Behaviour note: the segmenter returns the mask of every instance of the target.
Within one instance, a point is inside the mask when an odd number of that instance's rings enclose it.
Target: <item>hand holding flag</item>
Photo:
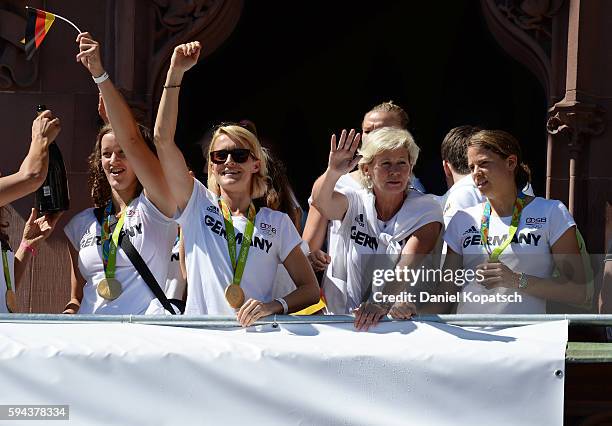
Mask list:
[[[93,39],[89,32],[79,33],[76,40],[79,44],[80,53],[76,57],[77,62],[80,61],[89,71],[93,77],[99,77],[105,73],[101,60],[100,47],[99,43]]]

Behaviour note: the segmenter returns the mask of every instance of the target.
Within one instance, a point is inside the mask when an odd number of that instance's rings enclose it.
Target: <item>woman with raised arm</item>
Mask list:
[[[360,135],[351,130],[348,134],[344,129],[336,145],[336,135],[332,135],[328,169],[314,184],[312,205],[330,220],[341,220],[338,242],[331,262],[332,274],[342,282],[341,287],[334,283],[324,288],[329,313],[340,314],[356,312],[355,326],[359,329],[368,329],[389,312],[390,304],[379,303],[375,294],[371,292],[373,265],[384,258],[385,268],[419,268],[426,256],[433,252],[439,239],[443,219],[440,206],[434,199],[415,190],[408,189],[412,169],[418,158],[419,149],[407,130],[386,127],[371,132],[362,148],[356,156]],[[364,189],[343,194],[334,190],[337,180],[358,165]],[[415,309],[413,305],[406,305],[401,317],[409,318]],[[375,254],[384,255],[374,259]]]
[[[151,138],[146,143],[146,133],[139,129],[128,106],[109,78],[102,65],[99,44],[87,33],[81,33],[77,38],[80,50],[77,58],[90,72],[101,93],[109,123],[100,130],[92,153],[89,158],[89,181],[94,208],[90,208],[76,215],[65,228],[65,232],[72,245],[71,250],[73,269],[71,298],[63,313],[140,314],[164,314],[163,307],[123,249],[121,238],[127,238],[150,270],[155,280],[163,286],[167,275],[170,253],[177,234],[176,224],[170,218],[175,213],[176,205],[163,177],[160,165],[154,153]]]
[[[560,201],[527,196],[520,191],[529,181],[529,170],[523,162],[520,145],[512,135],[500,130],[483,130],[471,136],[468,146],[468,164],[475,184],[486,199],[485,203],[459,211],[452,217],[444,236],[448,248],[444,270],[462,270],[462,275],[469,273],[471,279],[461,288],[446,281],[442,292],[454,295],[463,292],[459,299],[457,313],[545,314],[547,300],[573,304],[584,304],[586,293],[584,271],[576,237],[576,225],[568,210]],[[559,277],[553,278],[555,269],[559,271]]]
[[[0,241],[2,261],[2,274],[0,274],[0,313],[17,312],[17,302],[15,292],[20,283],[30,259],[36,252],[36,246],[50,235],[61,215],[60,213],[38,217],[38,213],[34,208],[25,224],[20,245],[15,253],[11,249],[8,236],[3,229],[9,226],[4,217],[6,205],[33,192],[41,186],[46,179],[48,164],[48,145],[54,141],[61,129],[59,118],[54,118],[52,112],[48,110],[41,113],[32,123],[32,138],[29,150],[19,169],[16,173],[5,176],[0,176]]]
[[[264,207],[256,211],[252,201],[267,194],[267,164],[257,137],[250,131],[238,125],[222,125],[215,129],[207,154],[208,172],[208,188],[188,175],[184,158],[174,141],[178,108],[179,91],[184,73],[197,63],[201,51],[199,41],[177,46],[173,53],[165,84],[155,127],[155,142],[164,173],[179,208],[178,222],[184,230],[184,243],[186,255],[188,290],[186,314],[237,315],[238,322],[247,327],[263,316],[295,312],[318,301],[319,294],[316,279],[307,259],[299,247],[301,239],[290,219],[286,214]],[[279,262],[286,267],[298,288],[284,298],[272,299],[273,284]]]

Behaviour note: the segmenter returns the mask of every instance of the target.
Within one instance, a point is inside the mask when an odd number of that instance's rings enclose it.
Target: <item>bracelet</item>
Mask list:
[[[20,247],[29,252],[33,255],[31,256],[36,256],[37,252],[37,250],[33,247],[24,242],[21,242]]]
[[[180,88],[181,86],[181,84],[177,84],[179,85],[164,85],[163,87],[164,89],[175,88]]]
[[[65,306],[62,312],[70,308],[68,307],[74,306],[76,307],[75,312],[79,310],[80,308],[80,304],[72,301],[69,301]]]
[[[282,305],[283,309],[283,315],[286,315],[288,312],[288,306],[284,298],[275,298],[277,299],[273,299],[278,302]]]
[[[94,77],[92,76],[93,79],[96,84],[100,84],[108,79],[109,79],[109,74],[105,71],[102,75],[98,77]]]

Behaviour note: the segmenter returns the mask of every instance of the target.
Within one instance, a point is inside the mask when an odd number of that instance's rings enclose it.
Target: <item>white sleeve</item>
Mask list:
[[[451,249],[456,253],[461,255],[463,254],[461,242],[461,229],[464,229],[461,226],[463,212],[460,211],[455,214],[448,225],[444,233],[444,240]]]
[[[361,202],[361,199],[358,193],[354,191],[347,191],[344,195],[346,196],[348,205],[347,210],[344,216],[341,221],[340,227],[337,234],[350,233],[350,229],[352,225],[353,220],[359,213],[359,206]]]
[[[143,190],[139,198],[139,204],[144,216],[145,217],[154,221],[160,224],[167,225],[174,222],[174,219],[166,217],[163,213],[161,213],[157,207],[147,198],[145,193]]]
[[[278,252],[279,258],[281,263],[285,261],[287,257],[294,248],[302,243],[301,238],[289,216],[283,213],[284,214],[280,214],[281,218],[280,228],[279,233],[281,237],[280,242],[280,246]]]
[[[192,193],[188,202],[184,210],[182,211],[178,210],[174,219],[178,224],[184,227],[191,223],[193,218],[196,218],[199,211],[199,207],[201,206],[201,198],[205,196],[207,190],[205,186],[198,180],[194,178],[193,181],[194,181]]]
[[[428,195],[423,196],[428,198],[423,200],[422,210],[421,217],[418,221],[417,224],[418,229],[427,224],[436,222],[441,223],[444,227],[444,221],[442,211],[442,209],[437,201],[432,197]]]
[[[571,227],[576,225],[573,218],[564,204],[560,201],[555,200],[556,204],[552,208],[549,215],[550,224],[549,231],[549,242],[550,246],[554,245],[559,238]]]
[[[64,228],[64,232],[66,236],[76,251],[80,251],[80,237],[78,228],[79,228],[79,221],[80,215],[76,215],[78,216],[74,216]]]

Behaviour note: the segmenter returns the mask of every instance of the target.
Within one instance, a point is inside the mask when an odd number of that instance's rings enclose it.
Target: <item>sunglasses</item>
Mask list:
[[[253,156],[252,152],[248,149],[242,148],[236,148],[238,149],[210,151],[210,161],[215,164],[224,164],[227,160],[228,156],[231,155],[232,160],[237,163],[243,163],[247,161],[250,156]]]

